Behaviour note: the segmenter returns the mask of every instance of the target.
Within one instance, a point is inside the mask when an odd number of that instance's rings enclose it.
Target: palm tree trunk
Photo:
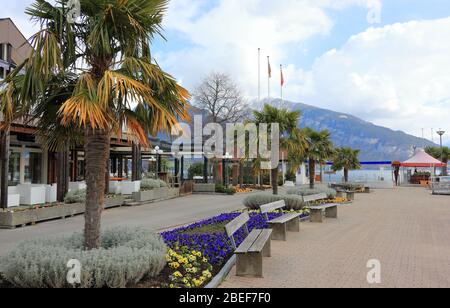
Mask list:
[[[349,177],[349,170],[346,168],[344,168],[344,177],[345,183],[348,183]]]
[[[85,233],[85,249],[88,250],[96,249],[100,247],[101,214],[104,208],[105,188],[105,176],[110,148],[110,140],[109,133],[104,130],[100,130],[86,129],[85,136],[85,155],[86,177],[87,190],[86,199],[85,226],[84,235]]]
[[[1,169],[1,198],[0,202],[1,208],[6,209],[8,206],[8,183],[9,166],[10,138],[10,131],[9,127],[1,131],[0,134],[1,138],[0,139]]]
[[[278,172],[279,174],[278,165],[277,168],[271,170],[272,180],[273,193],[274,195],[278,195]]]
[[[309,168],[310,184],[310,188],[313,189],[314,189],[315,185],[315,165],[316,165],[314,160],[312,159],[310,159],[309,162]]]
[[[240,161],[239,164],[239,182],[240,188],[243,188],[244,184],[244,165],[242,161]]]

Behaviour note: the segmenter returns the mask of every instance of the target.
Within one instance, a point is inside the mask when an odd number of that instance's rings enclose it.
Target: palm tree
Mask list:
[[[8,95],[8,99],[2,101],[16,104],[21,114],[31,113],[38,117],[39,109],[42,114],[53,101],[46,98],[54,96],[47,91],[57,78],[64,78],[73,88],[66,99],[52,106],[56,113],[55,122],[64,127],[78,130],[82,135],[84,140],[87,190],[85,222],[85,248],[89,250],[99,247],[100,229],[106,183],[105,177],[109,157],[110,139],[113,134],[120,136],[124,130],[131,140],[144,145],[148,144],[148,133],[153,134],[162,129],[168,130],[180,120],[186,120],[188,92],[177,84],[175,80],[154,63],[150,50],[151,39],[156,35],[161,35],[163,16],[168,4],[168,0],[80,0],[81,10],[78,23],[71,23],[66,14],[69,0],[60,0],[54,5],[42,0],[37,0],[26,12],[41,25],[41,29],[32,39],[34,51],[27,61],[13,73],[13,77],[18,76],[21,69],[25,69],[20,88],[11,77],[9,87],[19,87],[18,96]],[[46,121],[38,119],[38,126],[43,128]],[[6,121],[13,121],[12,114]],[[70,80],[69,75],[73,75],[75,80]],[[4,109],[8,109],[6,103]]]
[[[329,131],[325,130],[318,132],[313,130],[309,128],[305,128],[303,132],[307,135],[308,144],[305,155],[308,159],[309,165],[310,188],[314,189],[315,185],[316,167],[316,162],[323,162],[327,160],[332,157],[334,153],[334,149],[333,144],[331,140],[331,135]]]
[[[263,124],[267,124],[278,123],[280,130],[280,137],[281,145],[283,144],[283,140],[289,136],[293,130],[297,127],[300,117],[300,111],[289,111],[286,109],[278,109],[270,105],[266,104],[261,112],[255,111],[254,112],[255,123],[258,125]],[[271,170],[273,193],[274,195],[278,195],[278,183],[279,163],[276,167]]]
[[[443,176],[447,176],[448,174],[448,167],[447,167],[450,157],[450,148],[448,147],[443,147],[442,149],[439,147],[428,147],[425,149],[426,153],[427,153],[437,159],[441,160],[446,166],[443,167],[442,172]]]
[[[357,170],[361,168],[360,162],[358,157],[360,153],[360,150],[355,150],[351,148],[347,147],[337,148],[335,154],[333,163],[333,167],[332,167],[334,171],[344,170],[344,175],[345,183],[348,183],[349,175],[349,170]]]
[[[288,138],[284,140],[283,144],[283,148],[287,150],[288,154],[288,158],[290,165],[290,171],[296,173],[300,167],[304,162],[306,157],[305,157],[308,146],[308,140],[304,130],[303,129],[295,128],[288,137]]]

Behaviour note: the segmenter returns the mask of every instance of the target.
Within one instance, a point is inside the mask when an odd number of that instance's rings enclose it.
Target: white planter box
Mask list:
[[[83,190],[87,188],[87,186],[85,182],[70,182],[69,185],[69,191]]]
[[[7,206],[8,208],[20,206],[20,195],[18,192],[17,187],[8,187],[8,202]]]
[[[57,184],[52,184],[54,185],[47,185],[46,188],[46,203],[53,203],[57,202]]]
[[[42,185],[25,184],[21,184],[16,187],[17,191],[20,195],[20,204],[23,205],[34,205],[45,204],[46,202],[46,187]]]
[[[121,194],[124,195],[131,195],[136,192],[139,192],[141,187],[141,181],[137,181],[133,182],[129,181],[126,181],[121,183]]]
[[[121,182],[117,181],[110,181],[109,186],[109,191],[110,193],[118,195],[121,194],[122,187]]]

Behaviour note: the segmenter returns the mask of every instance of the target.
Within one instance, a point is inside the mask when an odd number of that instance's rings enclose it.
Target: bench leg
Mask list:
[[[338,217],[338,213],[337,206],[329,208],[326,209],[326,217],[328,218],[332,218],[337,219]]]
[[[313,223],[322,223],[323,221],[323,219],[322,210],[311,210],[310,217],[310,221]]]
[[[263,258],[263,252],[258,253],[236,254],[236,275],[240,277],[252,277],[263,278],[263,264],[262,266]]]
[[[295,232],[300,232],[300,220],[299,218],[295,218],[287,223],[287,227],[288,231]]]
[[[269,238],[263,249],[263,257],[271,257],[271,239]]]
[[[272,236],[272,240],[279,241],[287,241],[287,225],[285,224],[270,224],[270,227],[273,231]]]

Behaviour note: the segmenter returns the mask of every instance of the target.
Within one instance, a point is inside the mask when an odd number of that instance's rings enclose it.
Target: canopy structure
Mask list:
[[[413,157],[406,161],[401,164],[401,166],[406,167],[430,168],[437,167],[445,167],[446,165],[425,152],[426,151],[420,150],[422,151],[417,152]]]

